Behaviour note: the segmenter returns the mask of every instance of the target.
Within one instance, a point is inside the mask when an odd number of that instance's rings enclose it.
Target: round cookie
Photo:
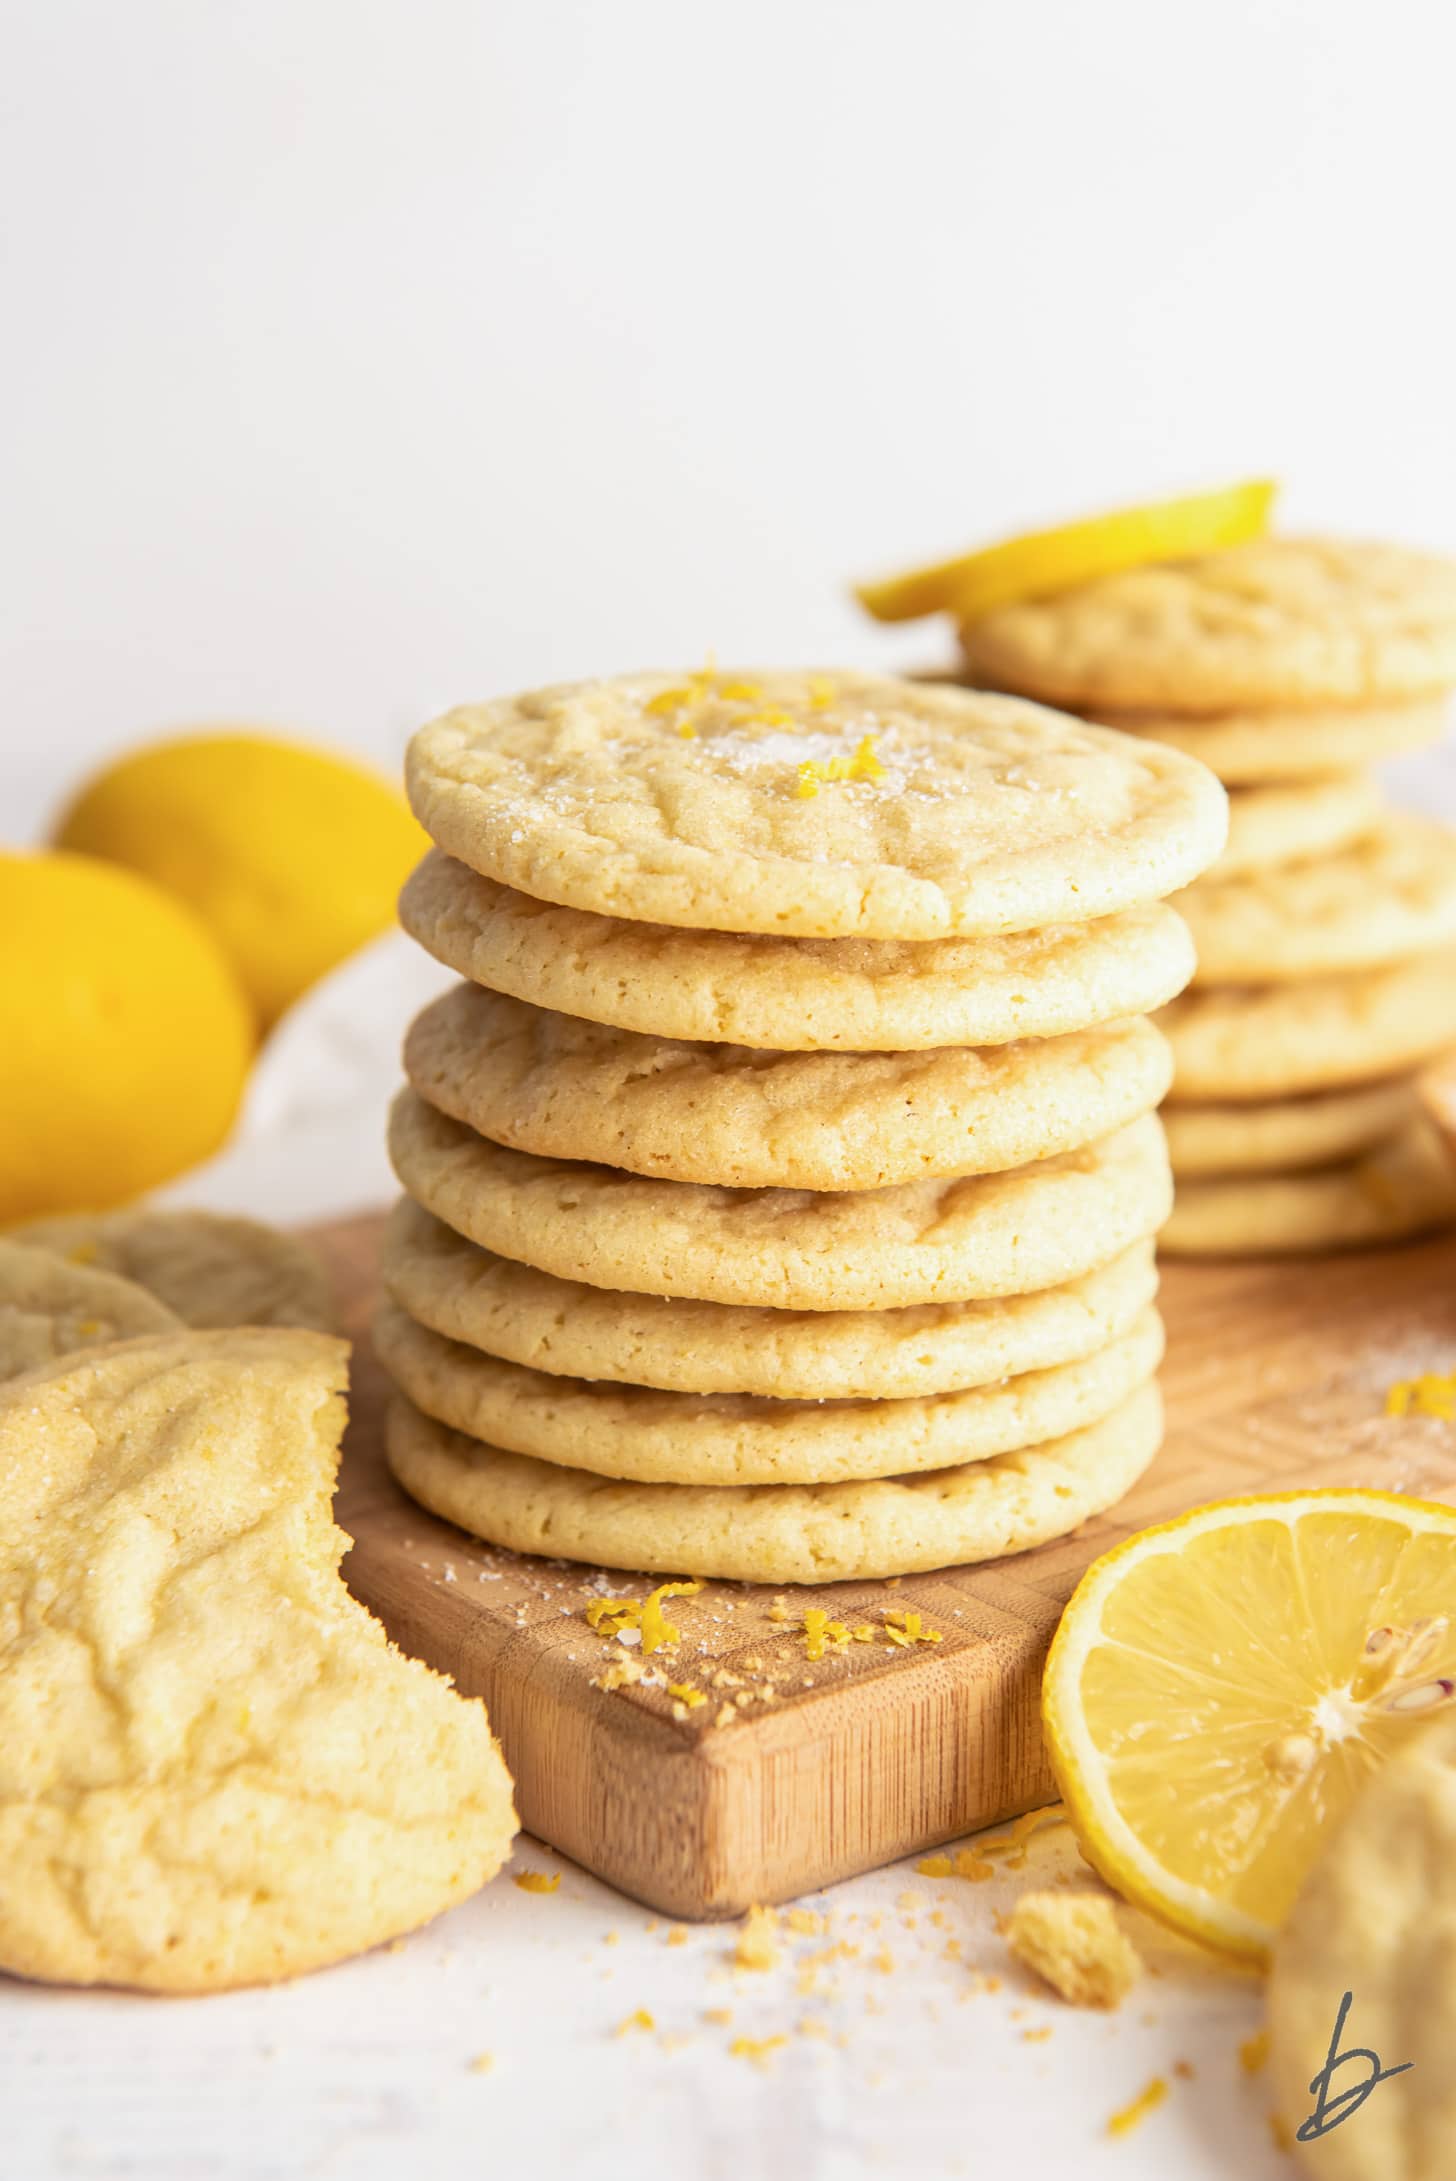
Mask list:
[[[1229,880],[1205,880],[1178,896],[1177,906],[1189,924],[1198,958],[1197,986],[1296,981],[1376,966],[1456,943],[1456,834],[1441,824],[1407,813],[1394,813],[1339,854],[1257,870]]]
[[[981,1460],[1080,1430],[1122,1404],[1157,1369],[1164,1347],[1158,1312],[1147,1309],[1129,1331],[1092,1356],[989,1386],[898,1400],[789,1401],[746,1395],[696,1395],[590,1382],[531,1371],[442,1338],[385,1302],[372,1327],[376,1353],[396,1384],[422,1413],[491,1446],[595,1474],[640,1482],[722,1486],[825,1483],[904,1475]]]
[[[493,1145],[404,1091],[390,1118],[389,1153],[403,1188],[447,1225],[496,1254],[593,1287],[772,1309],[869,1310],[1024,1294],[1076,1279],[1155,1231],[1168,1213],[1171,1189],[1164,1136],[1156,1115],[1148,1115],[1103,1142],[1006,1174],[904,1184],[892,1189],[826,1194],[780,1190],[739,1191],[637,1177],[594,1165],[548,1161]]]
[[[161,1300],[184,1324],[201,1329],[252,1326],[298,1327],[322,1331],[334,1330],[335,1317],[326,1273],[314,1254],[293,1236],[251,1220],[201,1211],[132,1208],[101,1215],[81,1214],[42,1219],[12,1230],[12,1239],[57,1253],[73,1264],[105,1270],[131,1280]]]
[[[274,1982],[352,1955],[418,1926],[475,1891],[505,1860],[515,1828],[510,1781],[481,1704],[396,1648],[338,1578],[346,1538],[330,1517],[349,1352],[343,1342],[300,1331],[167,1332],[88,1352],[0,1392],[0,1937],[0,1969],[38,1981],[186,1992]]]
[[[81,1349],[179,1328],[181,1322],[167,1307],[141,1287],[109,1273],[71,1264],[50,1251],[29,1247],[0,1236],[0,1380],[7,1380]]]
[[[1408,1077],[1268,1103],[1170,1104],[1162,1115],[1175,1177],[1241,1174],[1317,1167],[1349,1159],[1398,1131],[1412,1115],[1415,1100]]]
[[[1156,1381],[1147,1381],[1121,1409],[1066,1439],[915,1477],[834,1485],[702,1486],[623,1483],[492,1449],[426,1418],[401,1397],[391,1404],[385,1429],[389,1464],[401,1486],[431,1511],[498,1545],[619,1568],[781,1584],[874,1578],[1006,1556],[1061,1536],[1121,1499],[1152,1460],[1161,1440],[1162,1412]]]
[[[804,937],[927,940],[1029,929],[1117,913],[1171,893],[1212,862],[1223,845],[1227,817],[1218,783],[1180,754],[1071,721],[1013,699],[858,675],[771,673],[748,681],[706,674],[684,684],[656,674],[563,686],[450,713],[412,738],[406,776],[415,812],[439,846],[488,878],[546,901],[647,923]]]
[[[558,1015],[463,982],[427,1007],[411,1025],[403,1047],[406,1074],[422,1099],[492,1141],[545,1158],[584,1160],[639,1174],[713,1186],[837,1191],[881,1188],[921,1177],[1004,1170],[1071,1149],[1110,1133],[1158,1104],[1172,1080],[1171,1055],[1159,1032],[1142,1017],[1048,1040],[910,1054],[777,1054],[724,1045],[675,1043]]]
[[[1078,1360],[1123,1335],[1154,1298],[1158,1282],[1151,1241],[1137,1242],[1111,1262],[1061,1286],[1022,1296],[881,1310],[816,1311],[759,1309],[609,1291],[562,1279],[496,1256],[455,1233],[407,1197],[399,1199],[387,1223],[380,1252],[384,1290],[411,1318],[452,1340],[538,1371],[685,1393],[734,1393],[793,1400],[893,1399],[963,1389]]]
[[[1373,2052],[1391,2075],[1309,2147],[1309,2170],[1327,2181],[1442,2181],[1456,2140],[1456,2073],[1450,2062],[1456,2035],[1456,1894],[1450,1876],[1456,1856],[1456,1721],[1445,1711],[1383,1758],[1307,1880],[1274,1947],[1267,1995],[1274,2089],[1287,2125],[1297,2127],[1316,2109],[1312,2083],[1323,2073],[1349,1995],[1339,2050]],[[1353,2058],[1330,2079],[1326,2117],[1337,2122],[1339,2098],[1352,2095],[1370,2071]]]
[[[1157,1009],[1187,985],[1195,965],[1191,941],[1176,911],[1153,903],[1088,922],[978,938],[910,942],[858,939],[815,940],[674,929],[559,907],[501,886],[434,850],[407,881],[399,904],[403,928],[439,960],[476,983],[547,1009],[647,1035],[785,1051],[902,1052],[1053,1036]]]
[[[984,682],[1073,707],[1158,708],[1195,715],[1236,709],[1381,704],[1425,697],[1456,684],[1456,562],[1383,544],[1323,539],[1267,537],[1203,556],[1127,570],[1054,595],[1001,607],[961,628],[966,664]]]
[[[1244,787],[1231,791],[1229,836],[1225,850],[1207,876],[1215,882],[1270,867],[1338,853],[1376,825],[1387,807],[1378,785],[1368,772],[1356,770],[1285,784]]]
[[[1417,1119],[1396,1136],[1347,1164],[1298,1174],[1237,1177],[1180,1183],[1159,1245],[1170,1254],[1198,1256],[1288,1254],[1375,1245],[1418,1235],[1456,1219],[1456,1167],[1429,1124]]]
[[[1238,712],[1206,717],[1111,712],[1091,707],[1087,715],[1099,723],[1176,748],[1206,765],[1230,787],[1298,781],[1374,765],[1393,756],[1435,745],[1445,733],[1450,704],[1445,695],[1402,704],[1264,712]]]
[[[1456,955],[1449,950],[1347,975],[1262,987],[1200,988],[1180,997],[1157,1018],[1174,1049],[1174,1101],[1267,1101],[1382,1079],[1414,1067],[1456,1041]]]

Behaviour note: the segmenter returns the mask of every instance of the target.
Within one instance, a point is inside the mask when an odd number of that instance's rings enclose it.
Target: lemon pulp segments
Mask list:
[[[1132,567],[1226,549],[1265,533],[1276,487],[1270,480],[1252,480],[1217,491],[1120,510],[1049,530],[1026,534],[976,552],[879,582],[856,586],[856,596],[875,619],[897,623],[946,611],[965,623],[999,606],[1068,589]]]
[[[1047,1663],[1043,1718],[1059,1787],[1090,1859],[1115,1888],[1170,1923],[1232,1954],[1264,1955],[1328,1830],[1343,1814],[1365,1777],[1456,1692],[1456,1510],[1380,1492],[1325,1491],[1222,1502],[1130,1539],[1090,1568],[1065,1612]]]

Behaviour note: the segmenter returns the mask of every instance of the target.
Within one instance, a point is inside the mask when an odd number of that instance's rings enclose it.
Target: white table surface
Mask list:
[[[1268,2079],[1242,2070],[1237,2047],[1260,2023],[1259,1984],[1126,1915],[1151,1972],[1115,2017],[1065,2007],[1008,1958],[994,1921],[1027,1885],[1084,1873],[1064,1827],[1036,1840],[1026,1869],[983,1884],[921,1879],[909,1863],[842,1885],[808,1903],[832,1919],[824,1937],[790,1936],[779,1968],[754,1974],[733,1969],[731,1928],[674,1929],[530,1840],[484,1894],[404,1943],[286,1987],[193,2001],[39,1989],[0,1979],[0,2173],[17,2181],[235,2181],[521,2173],[526,2160],[550,2181],[599,2181],[646,2167],[702,2181],[849,2181],[895,2175],[1121,2176],[1121,2181],[1275,2181],[1293,2170],[1271,2141]],[[384,1200],[390,1186],[379,1140],[401,1024],[439,978],[402,940],[390,939],[346,967],[284,1026],[260,1067],[237,1143],[172,1195],[283,1221],[321,1217]],[[1450,756],[1401,768],[1426,807],[1456,805]],[[1169,2096],[1130,2136],[1108,2138],[1107,2119],[1160,2074]],[[803,1957],[843,1941],[859,1950],[819,1970],[820,1991],[800,1991]],[[728,2050],[738,2036],[788,2038],[762,2065]],[[517,1889],[510,1873],[544,1868],[563,1873],[550,1896]],[[638,2008],[652,2013],[654,2030],[617,2030]]]

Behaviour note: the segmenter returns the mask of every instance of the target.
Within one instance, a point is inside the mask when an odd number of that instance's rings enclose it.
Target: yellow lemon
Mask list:
[[[398,791],[373,770],[339,755],[246,730],[198,733],[145,746],[102,770],[80,791],[57,825],[57,845],[120,863],[144,873],[190,904],[210,927],[237,969],[263,1027],[268,1026],[313,982],[392,922],[399,887],[429,845]]]
[[[1043,1687],[1043,1721],[1060,1789],[1089,1860],[1116,1889],[1170,1924],[1230,1954],[1263,1958],[1318,1851],[1369,1773],[1442,1708],[1456,1701],[1456,1509],[1372,1490],[1327,1490],[1219,1502],[1131,1538],[1092,1566],[1073,1595],[1051,1647]]]
[[[236,1111],[252,1055],[254,1019],[235,972],[209,933],[186,906],[134,873],[77,855],[0,853],[0,927],[6,945],[0,1014],[0,1224],[47,1213],[102,1207],[126,1201],[211,1154],[225,1138]]]
[[[1058,592],[1128,568],[1225,549],[1265,534],[1276,487],[1268,480],[1254,480],[1218,491],[1121,510],[1042,532],[1027,534],[967,555],[856,589],[856,596],[874,618],[895,623],[946,611],[965,623],[1004,604]]]

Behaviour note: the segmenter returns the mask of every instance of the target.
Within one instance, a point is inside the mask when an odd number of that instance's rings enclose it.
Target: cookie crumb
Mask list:
[[[755,1971],[767,1971],[777,1966],[781,1956],[776,1934],[777,1920],[772,1909],[754,1904],[749,1908],[736,1943],[734,1961],[737,1968]]]
[[[1008,1949],[1075,2006],[1115,2009],[1140,1977],[1144,1964],[1118,1924],[1111,1903],[1101,1895],[1065,1895],[1043,1892],[1023,1895],[1011,1914],[1005,1933]]]
[[[469,2072],[480,2074],[489,2074],[495,2067],[495,2057],[493,2053],[488,2051],[481,2051],[468,2062]]]
[[[536,1894],[553,1894],[558,1890],[561,1880],[561,1872],[549,1873],[530,1870],[513,1874],[513,1882],[521,1890]]]

